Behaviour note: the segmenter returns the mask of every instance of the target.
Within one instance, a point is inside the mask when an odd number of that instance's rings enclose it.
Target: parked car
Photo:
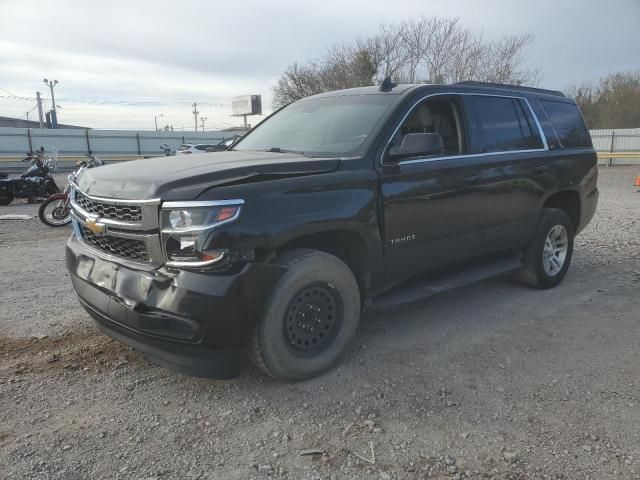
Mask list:
[[[227,150],[240,136],[234,134],[234,136],[224,139],[217,143],[213,144],[183,144],[176,150],[176,154],[196,154],[212,152],[223,151]]]
[[[362,311],[392,307],[499,274],[514,272],[534,287],[549,288],[560,284],[570,266],[575,236],[591,221],[598,201],[596,154],[577,104],[557,91],[470,82],[447,85],[396,85],[387,80],[382,85],[321,94],[292,103],[258,125],[229,151],[217,153],[215,163],[201,155],[176,163],[157,158],[85,170],[73,186],[74,233],[66,245],[67,266],[80,302],[107,334],[145,353],[154,361],[194,375],[228,378],[238,374],[243,352],[248,350],[259,368],[274,378],[291,381],[313,377],[335,365],[354,339]]]
[[[212,147],[212,144],[181,144],[176,150],[176,155],[187,154],[196,154],[207,153],[207,149]]]

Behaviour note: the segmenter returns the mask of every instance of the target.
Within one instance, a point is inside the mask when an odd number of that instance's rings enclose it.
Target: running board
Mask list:
[[[519,255],[487,264],[445,275],[438,277],[409,282],[393,289],[375,299],[368,308],[369,311],[386,309],[401,305],[419,301],[432,296],[486,279],[515,271],[523,266]]]

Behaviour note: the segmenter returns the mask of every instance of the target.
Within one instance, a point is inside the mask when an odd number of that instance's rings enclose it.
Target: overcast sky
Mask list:
[[[154,128],[154,115],[165,114],[158,122],[193,130],[192,102],[200,102],[200,116],[205,116],[207,130],[242,123],[231,115],[231,97],[247,93],[261,93],[265,107],[271,104],[271,88],[286,65],[322,56],[328,46],[375,32],[380,24],[421,16],[460,17],[463,23],[491,38],[507,34],[532,33],[536,38],[528,50],[527,66],[543,69],[542,87],[560,89],[579,80],[593,80],[612,71],[640,70],[640,0],[386,0],[299,0],[277,1],[252,0],[221,2],[201,0],[159,1],[123,0],[0,0],[0,115],[22,117],[31,109],[29,119],[37,119],[34,101],[9,97],[32,97],[40,90],[50,107],[48,88],[41,82],[44,77],[60,81],[54,92],[60,108],[58,121],[100,128]]]

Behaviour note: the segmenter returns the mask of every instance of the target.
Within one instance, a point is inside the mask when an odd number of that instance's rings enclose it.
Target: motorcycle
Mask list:
[[[160,149],[164,152],[165,156],[174,156],[176,155],[176,151],[171,148],[170,146],[165,143],[160,145]]]
[[[54,194],[48,197],[39,207],[38,215],[41,221],[46,225],[53,227],[65,226],[71,222],[70,195],[71,186],[85,169],[104,165],[102,161],[89,152],[86,156],[87,160],[82,160],[76,163],[77,168],[73,173],[68,176],[68,183],[64,192]]]
[[[51,154],[47,155],[42,147],[35,152],[27,152],[27,157],[22,160],[24,162],[30,161],[31,165],[27,170],[18,177],[10,178],[7,173],[0,174],[0,206],[4,206],[9,205],[16,198],[27,198],[29,203],[36,203],[37,198],[45,198],[50,195],[61,192],[51,174],[56,169],[56,161],[55,154]]]

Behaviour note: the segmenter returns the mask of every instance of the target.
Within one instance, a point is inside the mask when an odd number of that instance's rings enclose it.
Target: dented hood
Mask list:
[[[228,151],[211,153],[160,157],[124,162],[86,170],[77,180],[78,185],[82,191],[94,196],[121,199],[150,199],[154,198],[191,200],[212,187],[242,182],[261,181],[270,179],[326,173],[336,169],[341,160],[335,158],[327,159],[310,158],[297,154],[248,151]]]

